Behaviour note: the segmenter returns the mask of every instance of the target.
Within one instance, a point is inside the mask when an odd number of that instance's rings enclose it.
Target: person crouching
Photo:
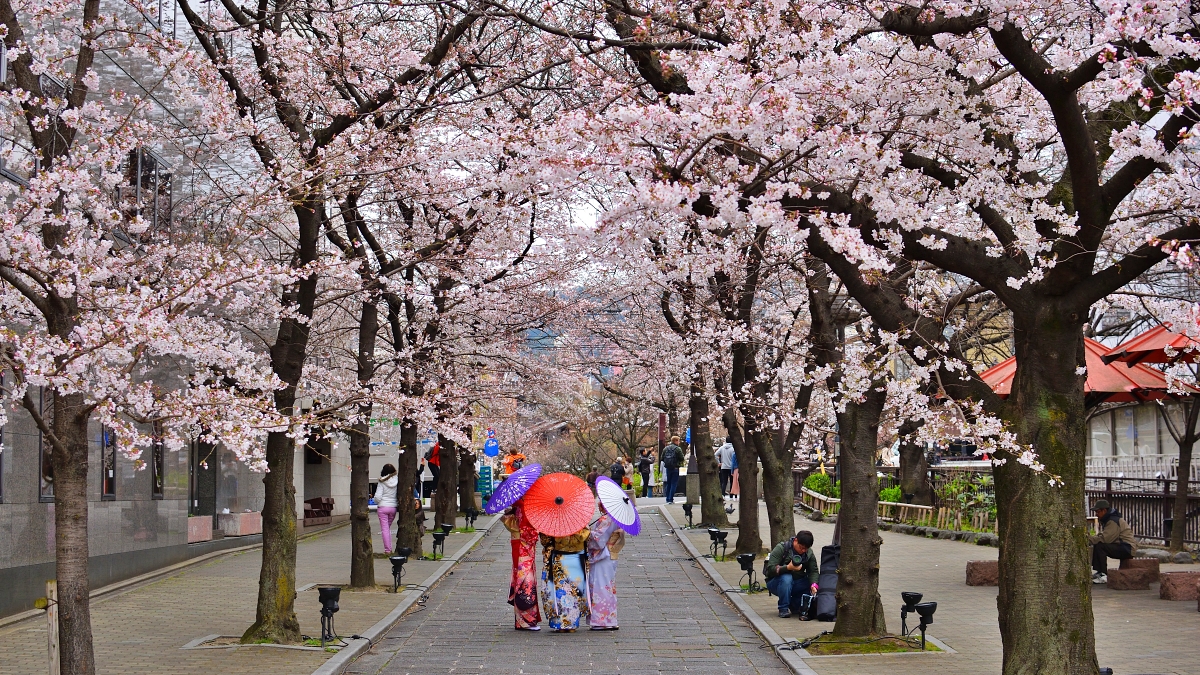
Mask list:
[[[811,549],[815,538],[810,531],[798,531],[794,537],[780,543],[769,554],[764,570],[768,588],[778,599],[779,617],[784,618],[790,617],[793,611],[800,612],[800,619],[807,620],[806,612],[801,612],[804,605],[804,596],[814,596],[818,586],[819,568],[818,563]]]

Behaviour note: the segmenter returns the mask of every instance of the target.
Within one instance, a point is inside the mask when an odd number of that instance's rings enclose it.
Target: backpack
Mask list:
[[[623,466],[620,462],[615,462],[610,468],[609,477],[620,484],[625,475],[625,472]]]
[[[662,462],[669,469],[678,470],[682,464],[682,452],[678,446],[672,444],[664,448]]]

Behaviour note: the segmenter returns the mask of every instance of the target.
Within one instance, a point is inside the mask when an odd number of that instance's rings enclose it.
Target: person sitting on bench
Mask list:
[[[1107,584],[1107,558],[1122,560],[1132,558],[1136,544],[1132,529],[1120,513],[1112,508],[1107,500],[1099,500],[1092,506],[1099,522],[1100,531],[1098,535],[1089,536],[1089,542],[1092,547],[1092,565],[1093,569],[1092,584]]]
[[[799,612],[801,620],[808,620],[807,612],[801,611],[805,605],[802,597],[816,595],[819,572],[817,559],[811,550],[814,540],[813,534],[808,531],[798,531],[794,537],[780,543],[771,551],[764,566],[764,574],[769,591],[778,597],[778,609],[780,618],[789,618],[793,610]]]

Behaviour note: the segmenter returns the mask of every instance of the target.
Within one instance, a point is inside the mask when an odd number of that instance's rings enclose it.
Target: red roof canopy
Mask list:
[[[1129,402],[1165,398],[1168,386],[1163,373],[1142,364],[1117,365],[1104,363],[1103,356],[1110,350],[1099,342],[1085,338],[1087,374],[1085,393],[1089,398],[1089,406],[1102,402]],[[1017,366],[1014,356],[983,372],[980,376],[1000,397],[1007,397],[1010,393]]]
[[[1170,363],[1180,360],[1195,362],[1200,359],[1200,343],[1185,335],[1168,330],[1172,324],[1166,323],[1157,326],[1108,351],[1103,358],[1106,363],[1117,361],[1123,362],[1131,366],[1138,363]],[[1165,351],[1168,347],[1177,354],[1170,358]],[[1187,347],[1191,347],[1191,351],[1183,352]]]

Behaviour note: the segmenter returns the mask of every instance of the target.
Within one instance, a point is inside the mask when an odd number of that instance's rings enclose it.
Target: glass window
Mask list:
[[[52,462],[53,444],[39,429],[39,443],[41,450],[39,458],[39,501],[46,502],[54,502],[54,476]],[[46,427],[53,430],[55,413],[53,399],[53,395],[43,389],[40,394],[39,407],[42,418]]]
[[[1135,454],[1143,456],[1160,454],[1158,439],[1158,413],[1156,409],[1156,404],[1144,404],[1134,408],[1137,426],[1137,450]]]
[[[1177,403],[1168,403],[1161,410],[1161,414],[1165,414],[1169,418],[1174,429],[1179,433],[1184,433],[1185,418],[1183,406]],[[1165,421],[1160,418],[1159,422],[1160,430],[1160,445],[1163,455],[1178,456],[1179,449]]]
[[[152,498],[162,499],[164,490],[165,460],[165,453],[164,430],[161,422],[155,422],[152,436],[151,455],[152,487]]]
[[[101,494],[102,499],[116,499],[116,478],[115,474],[116,456],[116,446],[114,432],[106,427],[102,427],[101,436]]]
[[[1133,456],[1137,454],[1137,434],[1136,411],[1132,406],[1113,410],[1114,422],[1114,436],[1116,440],[1116,455],[1123,456]]]
[[[1113,455],[1112,430],[1112,418],[1110,412],[1104,412],[1089,420],[1089,456],[1096,457],[1108,457]]]

